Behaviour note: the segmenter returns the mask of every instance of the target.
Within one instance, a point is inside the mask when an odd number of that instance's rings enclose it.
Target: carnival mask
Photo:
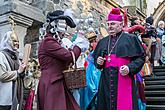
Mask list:
[[[19,41],[17,35],[16,36],[15,32],[11,31],[13,32],[10,34],[10,41],[9,41],[13,50],[15,51],[19,49]]]

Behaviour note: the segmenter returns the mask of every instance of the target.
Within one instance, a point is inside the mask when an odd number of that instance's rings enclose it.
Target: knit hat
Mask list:
[[[122,19],[122,16],[120,14],[120,9],[118,8],[113,8],[109,14],[108,17],[108,21],[120,21],[121,23]]]

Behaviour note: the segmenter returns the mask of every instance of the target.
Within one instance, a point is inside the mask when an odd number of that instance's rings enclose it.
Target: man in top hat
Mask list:
[[[116,8],[115,8],[109,13],[108,18],[108,22],[107,20],[108,26],[109,36],[106,37],[99,41],[94,52],[94,63],[97,68],[101,69],[102,74],[101,75],[98,93],[97,106],[97,110],[138,110],[137,101],[136,91],[135,86],[134,75],[140,71],[144,63],[145,57],[145,52],[140,42],[137,37],[137,36],[122,32],[123,24],[123,20],[121,15],[120,14],[120,9]]]

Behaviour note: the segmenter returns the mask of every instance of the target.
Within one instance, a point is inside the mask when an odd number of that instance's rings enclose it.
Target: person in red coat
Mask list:
[[[42,42],[40,44],[38,52],[38,57],[41,68],[41,75],[38,88],[38,110],[80,110],[80,109],[74,98],[69,90],[66,86],[66,85],[62,71],[66,69],[71,62],[73,61],[71,51],[75,54],[76,59],[78,58],[81,52],[87,49],[86,42],[87,42],[85,38],[77,38],[70,49],[68,49],[64,48],[62,41],[63,36],[66,30],[67,26],[69,26],[72,28],[76,27],[75,23],[74,23],[72,18],[63,11],[59,10],[57,10],[51,13],[48,13],[47,17],[47,21],[43,26],[43,27],[40,31],[46,30],[45,32],[41,33],[41,34],[43,38]]]

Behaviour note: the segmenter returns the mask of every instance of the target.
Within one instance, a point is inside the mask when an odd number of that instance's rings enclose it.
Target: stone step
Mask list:
[[[165,72],[165,71],[164,67],[163,69],[154,69],[153,73],[154,71],[154,73],[157,72]]]
[[[154,72],[154,75],[157,75],[154,77],[159,76],[165,76],[165,71],[163,72]]]
[[[146,87],[148,85],[156,85],[154,86],[159,85],[165,85],[165,80],[149,80],[145,81],[145,83]]]
[[[144,77],[145,81],[152,80],[165,80],[165,76],[146,76]]]
[[[160,91],[162,90],[159,90],[155,91],[145,91],[145,95],[148,96],[153,95],[151,96],[156,97],[157,95],[161,96],[160,95],[162,96],[165,95],[165,90]]]
[[[158,69],[165,68],[165,66],[154,66],[155,69]]]
[[[165,66],[155,66],[154,69],[165,69]]]
[[[163,103],[164,106],[165,104],[165,97],[146,97],[147,103],[150,102],[156,102]]]
[[[154,67],[154,75],[150,76],[146,76],[144,77],[145,83],[145,93],[147,104],[147,110],[165,110],[165,66],[158,66]]]
[[[149,85],[145,86],[145,88],[146,92],[148,90],[165,90],[165,84],[164,86],[162,85]]]
[[[147,105],[147,110],[165,110],[165,105]]]

